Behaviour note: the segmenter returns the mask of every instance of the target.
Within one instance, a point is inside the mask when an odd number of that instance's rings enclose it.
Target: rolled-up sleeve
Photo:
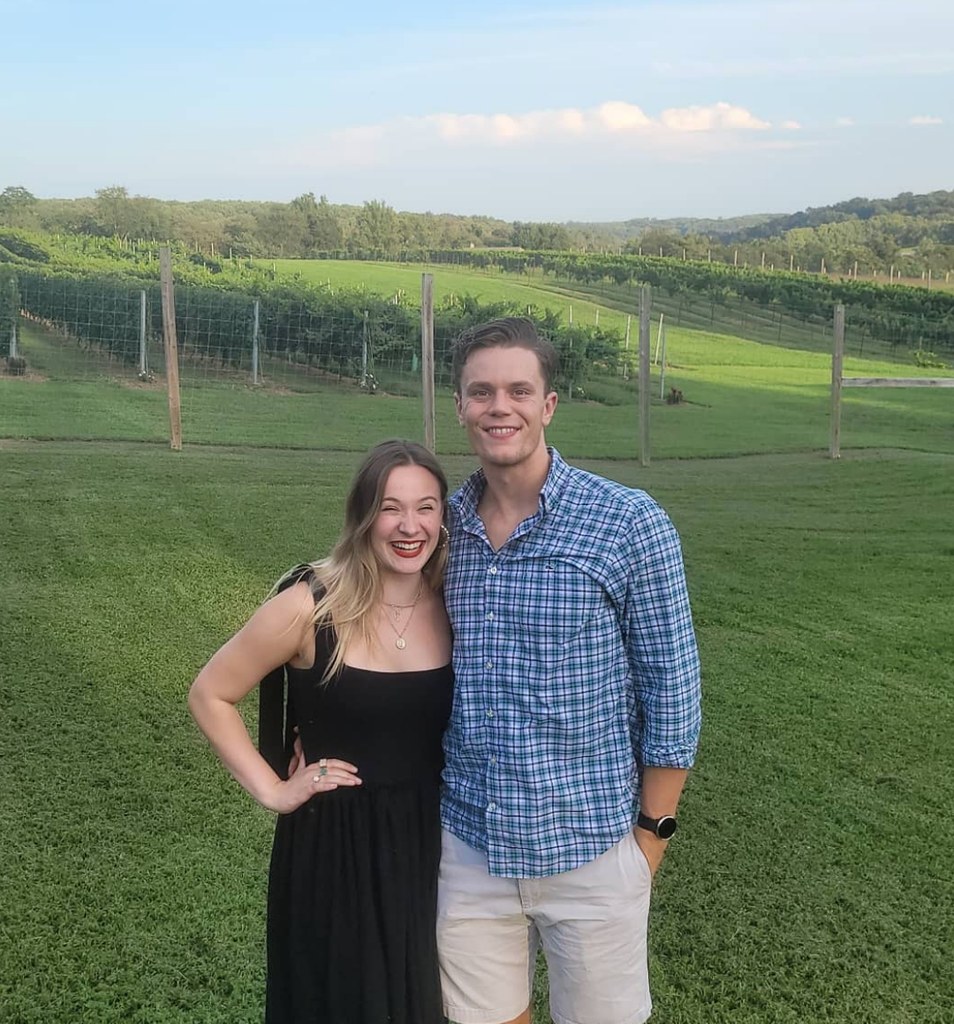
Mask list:
[[[629,577],[623,614],[624,635],[634,683],[631,706],[631,730],[636,758],[641,765],[680,768],[693,766],[701,725],[701,685],[699,655],[693,626],[680,541],[676,530],[665,511],[653,501],[640,514],[630,533]]]

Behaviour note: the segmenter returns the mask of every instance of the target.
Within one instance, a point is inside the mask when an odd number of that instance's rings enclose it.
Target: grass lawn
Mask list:
[[[660,497],[682,533],[705,672],[706,723],[700,757],[681,810],[681,830],[657,882],[651,941],[656,1024],[949,1024],[954,1018],[954,822],[954,539],[954,394],[948,389],[844,391],[841,462],[827,461],[830,359],[824,350],[767,344],[706,330],[668,329],[666,385],[683,389],[685,404],[666,406],[653,375],[652,466],[637,467],[636,381],[596,377],[586,387],[603,401],[562,401],[547,437],[570,459]],[[240,1024],[261,1020],[265,878],[272,821],[227,779],[186,715],[185,692],[204,659],[243,621],[282,569],[326,551],[338,529],[346,485],[362,451],[384,436],[422,437],[420,400],[315,378],[287,381],[265,366],[265,386],[198,369],[182,374],[183,453],[168,452],[168,405],[161,383],[141,385],[132,368],[108,363],[25,324],[20,341],[33,373],[25,379],[0,375],[0,502],[6,527],[0,541],[0,819],[5,869],[0,878],[0,1021]],[[438,449],[454,483],[473,467],[447,388],[438,392]],[[311,263],[317,274],[352,273],[382,289],[418,289],[421,267]],[[437,291],[475,291],[470,276],[540,306],[546,291],[442,266],[434,269]],[[890,360],[849,357],[847,375],[914,376]],[[601,323],[625,320],[625,309],[600,308]],[[576,295],[574,317],[596,316]]]
[[[450,264],[397,264],[366,261],[312,260],[278,260],[257,262],[262,266],[274,265],[279,275],[299,277],[303,280],[339,288],[348,287],[365,288],[374,294],[394,294],[401,290],[412,302],[420,302],[422,273],[431,273],[434,277],[434,299],[437,304],[450,296],[468,294],[486,303],[509,302],[523,311],[528,306],[560,312],[566,321],[572,304],[574,321],[593,324],[598,310],[601,325],[625,329],[626,314],[581,295],[569,296],[554,292],[537,276],[483,272]]]
[[[954,881],[954,695],[952,614],[954,465],[951,454],[869,450],[834,463],[813,453],[661,462],[644,471],[627,461],[587,462],[588,467],[651,491],[667,506],[682,533],[705,672],[705,728],[700,756],[681,809],[681,830],[658,879],[650,940],[658,1024],[950,1023],[954,996]],[[0,801],[5,870],[0,878],[0,933],[3,937],[0,1018],[25,1024],[59,1021],[236,1024],[261,1020],[265,879],[272,821],[220,769],[186,714],[185,691],[204,659],[245,618],[282,568],[326,550],[338,527],[342,497],[358,453],[191,448],[178,455],[152,445],[0,441],[0,493],[7,523],[0,561],[0,744],[5,772]],[[471,469],[471,459],[445,454],[444,463],[455,482]],[[587,447],[567,426],[565,449]]]
[[[652,379],[651,449],[654,459],[825,450],[828,443],[830,360],[824,353],[798,350],[702,331],[672,331],[668,336],[665,386],[682,389],[686,402],[670,407],[660,397],[660,369],[654,367]],[[420,397],[391,393],[361,394],[354,383],[300,376],[297,383],[271,375],[266,364],[265,386],[253,387],[247,378],[191,368],[182,377],[182,420],[184,443],[276,447],[361,450],[387,435],[423,436]],[[151,441],[162,443],[168,440],[168,404],[162,382],[140,385],[132,368],[88,354],[78,363],[76,347],[25,323],[20,342],[34,374],[26,379],[0,375],[0,437]],[[843,394],[842,447],[897,447],[954,452],[954,394],[948,389],[846,389]],[[634,458],[638,456],[637,380],[596,376],[586,384],[587,394],[601,401],[563,400],[550,437],[566,454],[578,458]],[[442,450],[464,454],[465,442],[456,421],[450,389],[445,384],[437,395],[437,434]],[[899,367],[883,360],[849,357],[844,364],[847,375],[897,376]],[[905,369],[904,374],[929,376],[952,371]]]

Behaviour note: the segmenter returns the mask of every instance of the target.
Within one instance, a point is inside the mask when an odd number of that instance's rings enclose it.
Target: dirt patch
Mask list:
[[[16,374],[4,372],[2,375],[3,379],[17,380],[26,382],[39,383],[46,382],[49,378],[34,371],[28,371],[23,374]]]
[[[115,378],[122,387],[135,390],[150,391],[166,391],[164,382],[155,380],[142,381],[135,378]]]

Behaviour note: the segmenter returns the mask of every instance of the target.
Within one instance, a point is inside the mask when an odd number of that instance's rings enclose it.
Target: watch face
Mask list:
[[[665,816],[658,820],[656,831],[657,835],[660,839],[668,840],[675,833],[677,825],[676,818],[669,816]]]

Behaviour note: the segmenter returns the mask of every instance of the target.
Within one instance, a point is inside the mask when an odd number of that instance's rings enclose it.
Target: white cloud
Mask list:
[[[786,120],[781,123],[781,128],[787,131],[797,131],[801,130],[802,126],[798,121],[792,120]]]
[[[586,119],[580,110],[570,109],[532,112],[521,115],[499,114],[488,115],[440,113],[417,118],[403,118],[378,127],[382,134],[389,132],[436,132],[437,136],[446,142],[491,141],[505,143],[519,139],[541,136],[577,136],[587,129]],[[358,129],[348,129],[342,134],[347,135]],[[618,119],[622,114],[616,113]]]
[[[670,108],[662,112],[659,121],[664,128],[676,132],[760,131],[764,131],[771,127],[770,123],[759,119],[746,109],[723,102],[719,102],[711,106],[692,106],[684,108]]]
[[[654,118],[637,105],[614,99],[588,109],[567,108],[516,113],[476,114],[439,113],[415,117],[403,117],[379,124],[354,127],[335,133],[331,141],[335,152],[360,160],[368,159],[376,149],[390,142],[398,143],[413,138],[423,141],[438,141],[451,146],[481,145],[506,146],[539,140],[560,141],[607,139],[675,140],[682,136],[702,134],[730,136],[743,133],[768,131],[773,126],[745,108],[724,102],[665,109]],[[782,126],[789,129],[798,127],[795,122],[787,122]]]
[[[944,124],[942,118],[929,115],[917,115],[910,118],[908,124],[917,126],[938,125]]]
[[[652,125],[652,121],[638,106],[621,101],[610,101],[603,104],[590,114],[590,122],[594,120],[599,126],[612,133],[623,132],[646,128]],[[587,124],[587,116],[581,110],[576,112],[583,125]]]

